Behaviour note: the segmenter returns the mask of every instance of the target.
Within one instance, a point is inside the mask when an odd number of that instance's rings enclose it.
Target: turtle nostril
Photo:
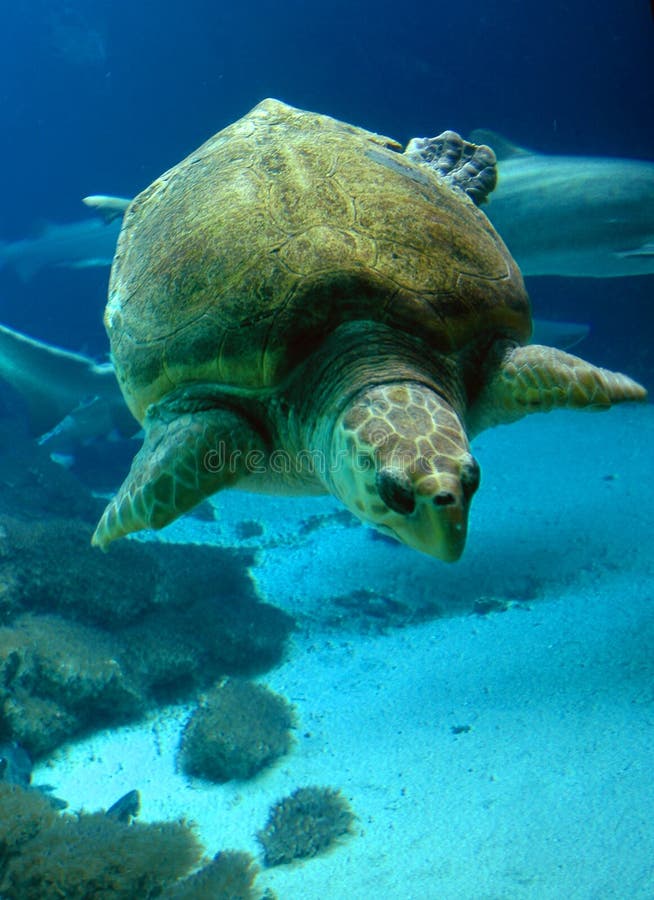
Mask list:
[[[448,506],[454,504],[456,500],[455,496],[451,492],[443,490],[438,492],[433,499],[434,504],[438,506]]]

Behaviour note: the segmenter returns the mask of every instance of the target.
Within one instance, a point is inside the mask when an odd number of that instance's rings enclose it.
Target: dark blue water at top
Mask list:
[[[646,0],[587,4],[581,0],[414,4],[341,0],[316,5],[297,0],[230,3],[160,0],[71,0],[64,4],[35,0],[5,8],[0,39],[0,110],[3,139],[0,149],[0,237],[13,240],[30,234],[39,221],[71,221],[83,216],[80,198],[89,193],[133,194],[221,127],[243,114],[264,96],[275,96],[297,106],[315,109],[401,139],[452,128],[466,134],[476,127],[491,127],[528,146],[549,152],[654,158],[654,22]],[[652,277],[605,281],[537,279],[529,285],[539,315],[593,321],[595,345],[584,354],[609,365],[626,365],[637,354],[649,366],[644,334],[652,332]],[[99,268],[76,272],[48,269],[24,286],[8,271],[0,272],[0,320],[50,341],[96,353],[107,350],[101,320],[108,270]]]

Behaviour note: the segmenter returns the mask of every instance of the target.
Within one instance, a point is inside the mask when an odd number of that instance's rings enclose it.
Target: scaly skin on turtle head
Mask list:
[[[470,451],[466,434],[458,416],[449,404],[432,390],[421,384],[408,382],[377,386],[360,393],[336,422],[332,435],[330,488],[360,519],[415,549],[447,562],[459,560],[465,545],[470,501],[479,484],[479,468]]]

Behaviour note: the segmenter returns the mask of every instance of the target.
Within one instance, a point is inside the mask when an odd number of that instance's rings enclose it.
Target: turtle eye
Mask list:
[[[471,457],[462,467],[460,477],[461,486],[464,495],[468,500],[475,493],[479,486],[480,480],[480,468],[476,460]]]
[[[415,497],[410,480],[406,474],[399,470],[383,469],[376,474],[376,487],[382,501],[392,510],[403,515],[407,515],[413,512],[415,508]]]

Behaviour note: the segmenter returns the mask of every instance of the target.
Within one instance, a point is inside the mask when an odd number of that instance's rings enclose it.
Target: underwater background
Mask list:
[[[0,149],[0,239],[26,238],[42,223],[83,219],[82,196],[99,193],[132,196],[214,133],[267,96],[335,116],[402,141],[451,128],[466,136],[475,128],[489,127],[519,144],[545,152],[653,159],[654,151],[654,24],[647,0],[587,4],[579,0],[544,3],[529,2],[404,4],[347,0],[309,5],[299,0],[232,3],[105,0],[70,0],[64,4],[34,0],[5,7],[0,42],[0,110],[5,138]],[[652,277],[611,281],[539,279],[528,285],[540,317],[591,321],[594,327],[586,355],[619,368],[649,349],[634,346],[633,336],[652,332]],[[63,272],[50,269],[25,288],[4,272],[0,284],[0,315],[6,324],[71,348],[103,353],[107,346],[101,320],[108,271]]]
[[[214,896],[302,898],[407,900],[501,898],[654,898],[653,683],[654,515],[651,405],[619,408],[601,416],[557,413],[486,433],[474,444],[484,472],[463,560],[452,568],[388,543],[360,526],[332,498],[294,501],[230,493],[154,540],[126,543],[115,557],[89,550],[87,533],[103,504],[87,488],[115,489],[133,450],[89,448],[83,486],[23,435],[3,407],[0,419],[0,760],[12,740],[27,747],[38,766],[32,777],[76,810],[105,810],[135,787],[142,794],[139,821],[194,819],[209,857],[224,848],[248,851],[265,869],[254,887]],[[266,96],[336,117],[402,141],[452,128],[465,136],[483,126],[542,153],[654,159],[654,16],[647,0],[405,4],[369,2],[99,0],[31,1],[4,7],[0,35],[0,242],[37,237],[48,223],[77,222],[89,215],[80,198],[90,194],[132,195]],[[654,274],[625,278],[528,277],[527,287],[539,318],[591,324],[579,355],[654,386]],[[264,683],[293,705],[267,769],[252,779],[183,766],[179,746],[198,697],[216,689],[225,675]],[[24,281],[10,265],[0,269],[0,323],[56,345],[104,360],[109,349],[102,322],[109,268],[45,267]],[[294,865],[266,863],[262,837],[272,803],[312,784],[340,791],[342,832],[331,852]],[[172,834],[170,850],[135,849],[145,867],[166,853],[185,857],[168,881],[192,868],[195,851]],[[33,872],[32,894],[9,878],[0,859],[0,893],[11,900],[47,897]],[[26,799],[0,794],[0,841],[10,816]],[[82,872],[98,848],[81,840]],[[196,885],[170,897],[209,897]]]

